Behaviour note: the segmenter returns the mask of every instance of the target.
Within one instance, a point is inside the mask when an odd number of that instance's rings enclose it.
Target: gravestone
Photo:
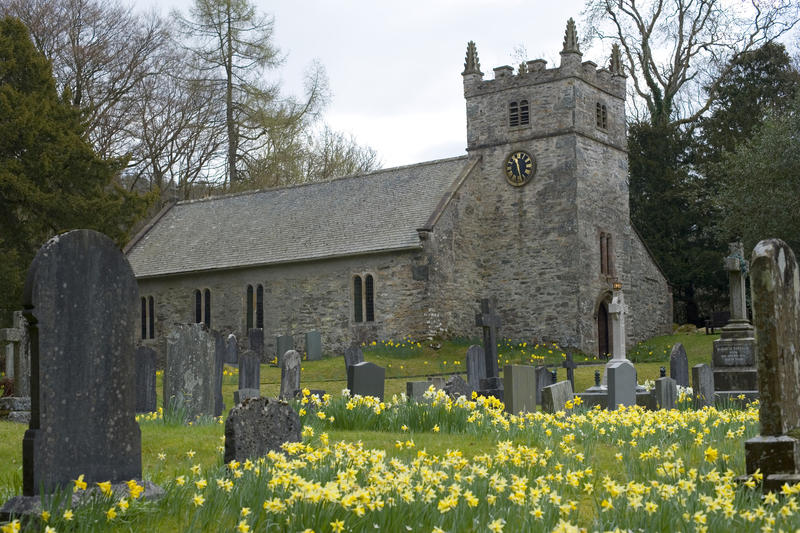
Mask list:
[[[262,363],[269,363],[265,360],[264,341],[264,332],[262,328],[252,328],[248,330],[248,342],[249,350],[257,355]]]
[[[29,324],[31,367],[31,423],[23,438],[23,496],[31,496],[71,486],[73,480],[82,474],[87,483],[141,479],[141,434],[135,418],[135,359],[134,336],[138,298],[137,284],[128,261],[113,241],[104,235],[90,230],[75,230],[52,238],[39,250],[28,271],[24,292],[25,317]]]
[[[224,363],[232,365],[238,365],[239,361],[239,355],[238,340],[234,334],[229,334],[226,339],[225,350],[225,356]]]
[[[722,328],[720,339],[714,340],[712,358],[712,367],[714,375],[715,390],[718,396],[733,398],[743,393],[754,396],[758,388],[755,349],[754,329],[747,319],[746,310],[746,291],[745,278],[749,267],[744,257],[742,244],[738,242],[729,243],[729,254],[724,261],[725,268],[729,276],[729,288],[731,320]]]
[[[14,393],[16,397],[30,397],[31,362],[30,357],[30,340],[28,330],[28,323],[22,311],[14,311],[13,316],[13,327],[0,329],[0,346],[6,344],[6,353],[11,355],[11,368],[7,370],[7,377],[14,377]]]
[[[627,360],[622,361],[614,361],[607,366],[608,378],[608,399],[607,408],[614,411],[618,406],[623,405],[630,407],[636,405],[636,373],[633,364]]]
[[[496,304],[495,300],[485,298],[481,300],[481,312],[476,314],[476,326],[482,327],[483,337],[483,344],[485,363],[486,378],[496,378],[499,376],[497,344],[497,330],[502,324],[500,317],[495,313]]]
[[[286,442],[299,442],[301,438],[301,423],[298,413],[287,403],[262,397],[248,400],[232,408],[225,422],[225,444],[224,461],[228,463],[234,460],[243,462],[249,459],[254,460],[272,451],[280,452],[282,444]]]
[[[655,382],[655,387],[653,391],[653,397],[654,409],[662,409],[669,410],[674,409],[677,402],[678,393],[676,380],[668,377],[660,377]]]
[[[224,369],[224,361],[226,354],[226,344],[225,339],[222,334],[215,330],[209,330],[214,338],[215,346],[215,363],[214,380],[215,402],[214,412],[219,416],[225,409],[222,396],[222,381]]]
[[[626,331],[625,316],[628,310],[627,306],[625,302],[621,284],[614,283],[612,302],[608,305],[608,313],[611,319],[612,335],[612,358],[606,363],[603,376],[603,384],[607,386],[608,380],[608,372],[610,365],[629,360],[626,358]],[[609,408],[614,409],[610,403]]]
[[[300,390],[301,356],[296,350],[288,350],[281,358],[281,374],[280,399],[289,399],[294,398],[296,391]]]
[[[294,341],[293,336],[289,335],[282,335],[276,337],[276,355],[278,366],[282,368],[282,359],[285,353],[291,350],[294,350]]]
[[[486,377],[486,367],[485,354],[483,348],[477,345],[473,345],[468,348],[466,356],[467,382],[470,388],[475,391],[479,390],[480,386],[480,380]]]
[[[536,376],[534,367],[525,365],[506,365],[504,368],[504,400],[506,413],[517,414],[521,412],[533,412],[536,408]]]
[[[308,360],[313,361],[320,360],[322,356],[321,335],[319,331],[313,331],[305,333],[305,348]]]
[[[461,396],[465,396],[469,400],[471,397],[472,390],[469,386],[459,375],[455,375],[446,380],[442,388],[448,396],[455,399]]]
[[[431,385],[429,381],[412,381],[407,383],[407,387],[406,394],[407,398],[412,400],[419,401],[423,399],[425,393]]]
[[[361,349],[358,345],[352,345],[346,349],[344,353],[344,358],[346,374],[347,376],[348,367],[357,364],[364,362],[364,358],[363,353]]]
[[[152,348],[144,346],[139,346],[136,351],[136,368],[135,372],[136,376],[136,413],[149,413],[157,410],[156,383],[156,366],[157,354]]]
[[[670,377],[675,380],[676,384],[682,387],[689,387],[689,377],[688,360],[687,355],[682,343],[679,342],[674,344],[670,356]]]
[[[362,362],[348,367],[348,388],[352,395],[371,396],[376,397],[383,401],[384,393],[385,369],[370,362]]]
[[[594,375],[594,385],[586,389],[584,392],[577,394],[581,399],[584,406],[588,409],[599,406],[604,409],[607,407],[607,387],[602,386],[601,381],[601,373],[599,370],[595,370]]]
[[[753,251],[751,265],[751,290],[756,343],[755,348],[758,367],[758,383],[760,395],[760,435],[745,442],[746,472],[752,475],[758,468],[764,474],[764,490],[778,490],[783,482],[800,483],[800,441],[797,436],[800,425],[800,404],[797,399],[800,394],[800,275],[794,253],[783,241],[775,239],[758,242]]]
[[[245,350],[239,356],[239,367],[238,390],[234,391],[234,404],[239,404],[247,399],[260,397],[260,357],[250,350]]]
[[[534,369],[535,381],[535,393],[536,395],[535,400],[537,405],[542,405],[542,390],[546,387],[555,383],[550,372],[545,366],[538,366]]]
[[[222,361],[217,359],[216,336],[202,323],[197,324],[175,324],[166,337],[167,352],[163,391],[163,405],[166,410],[174,405],[186,410],[187,416],[191,419],[201,416],[219,416],[221,403],[221,386]]]
[[[572,387],[569,381],[563,381],[547,386],[542,389],[542,412],[553,413],[565,410],[566,403],[574,399]]]
[[[701,409],[706,406],[713,406],[715,401],[715,397],[713,371],[708,365],[702,364],[697,364],[692,369],[692,380],[693,396],[696,409]]]
[[[567,380],[571,383],[574,392],[574,369],[577,368],[577,364],[574,361],[571,352],[568,352],[561,366],[566,369],[567,376]]]
[[[429,386],[431,384],[433,385],[435,389],[439,390],[443,389],[445,384],[445,380],[443,377],[439,376],[433,376],[427,378],[429,382]]]

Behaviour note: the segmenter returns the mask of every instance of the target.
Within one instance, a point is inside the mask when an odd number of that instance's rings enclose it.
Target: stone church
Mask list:
[[[321,331],[324,352],[334,353],[355,341],[443,336],[479,337],[474,318],[481,298],[496,296],[502,337],[522,341],[552,341],[590,353],[609,353],[611,345],[608,306],[614,281],[621,281],[628,308],[627,344],[671,331],[672,296],[669,284],[630,223],[625,115],[626,81],[615,46],[608,69],[582,59],[573,20],[569,20],[559,66],[550,69],[542,59],[494,69],[494,79],[483,79],[474,42],[468,44],[463,80],[467,119],[467,155],[315,183],[179,202],[166,207],[125,248],[138,281],[141,300],[141,340],[165,353],[165,338],[173,323],[204,322],[213,329],[245,340],[249,328],[263,328],[267,354],[274,354],[276,335],[292,334],[302,342],[304,332]]]

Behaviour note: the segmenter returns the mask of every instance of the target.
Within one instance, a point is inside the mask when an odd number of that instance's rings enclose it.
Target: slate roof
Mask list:
[[[318,183],[235,194],[198,200],[179,202],[166,212],[126,247],[127,256],[137,278],[318,259],[421,247],[418,232],[435,212],[443,206],[457,181],[469,168],[467,156],[384,170]]]

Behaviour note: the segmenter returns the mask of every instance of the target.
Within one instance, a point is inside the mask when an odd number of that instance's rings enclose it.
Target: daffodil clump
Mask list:
[[[421,342],[412,340],[411,338],[405,338],[398,341],[392,339],[377,341],[373,341],[369,343],[362,343],[361,347],[377,355],[381,355],[396,358],[410,357],[416,355],[423,350],[423,346]]]

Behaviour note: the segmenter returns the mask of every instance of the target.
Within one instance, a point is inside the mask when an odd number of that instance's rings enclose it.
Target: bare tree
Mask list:
[[[713,104],[717,82],[738,56],[776,39],[796,25],[800,8],[796,0],[747,0],[734,2],[725,0],[588,0],[584,11],[585,27],[589,28],[590,38],[611,39],[620,43],[627,72],[631,78],[634,95],[643,101],[646,114],[638,119],[648,118],[652,124],[679,126],[694,122]]]

